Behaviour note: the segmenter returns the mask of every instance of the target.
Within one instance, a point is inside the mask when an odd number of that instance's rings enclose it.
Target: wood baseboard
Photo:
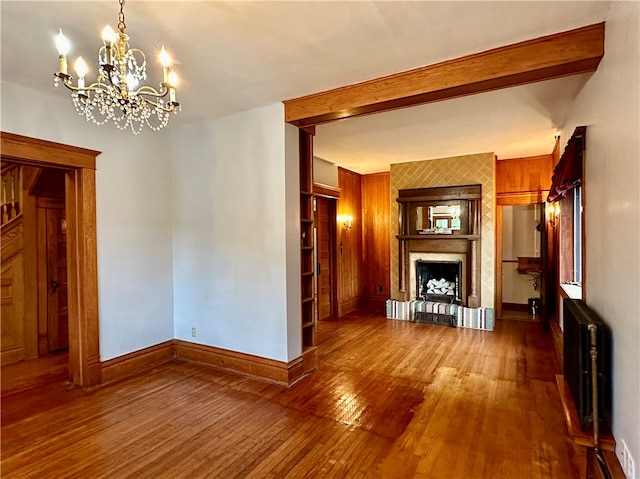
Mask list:
[[[344,301],[338,303],[338,316],[340,317],[349,313],[357,309],[359,303],[361,299],[360,297],[355,297],[348,300]]]
[[[386,315],[386,301],[390,298],[387,296],[364,296],[360,303],[360,307],[365,310],[371,312],[382,315]]]
[[[173,359],[174,355],[174,340],[170,340],[162,343],[145,348],[101,363],[102,377],[102,383],[106,383],[124,378],[155,366],[169,360]]]
[[[311,367],[313,355],[302,356],[293,360],[288,363],[252,355],[180,340],[174,340],[176,357],[212,366],[219,369],[247,375],[288,386],[300,378],[305,374],[315,368],[315,364]]]
[[[502,305],[503,310],[507,310],[523,312],[528,312],[529,310],[528,304],[512,303],[503,302]]]
[[[317,369],[317,347],[314,346],[303,351],[302,360],[302,373],[301,377]]]
[[[0,365],[4,366],[5,365],[13,364],[21,361],[25,359],[25,355],[24,346],[20,345],[20,346],[0,352]]]

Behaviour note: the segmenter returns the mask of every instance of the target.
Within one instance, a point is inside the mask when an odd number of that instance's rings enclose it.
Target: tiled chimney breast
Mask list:
[[[398,242],[396,236],[398,232],[398,191],[404,189],[482,184],[481,249],[481,306],[494,308],[495,266],[494,209],[495,200],[494,187],[495,173],[493,152],[454,157],[422,161],[392,164],[390,170],[391,271],[391,299],[399,299]]]

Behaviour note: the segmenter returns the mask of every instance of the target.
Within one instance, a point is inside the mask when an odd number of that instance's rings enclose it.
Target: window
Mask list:
[[[580,284],[582,284],[582,243],[583,232],[582,225],[582,187],[577,187],[572,190],[571,200],[572,198],[573,232],[573,282]]]
[[[576,127],[572,136],[569,140],[562,156],[555,167],[548,201],[556,202],[560,207],[553,217],[554,229],[559,223],[559,242],[558,246],[559,264],[559,280],[562,285],[566,285],[576,290],[575,296],[583,297],[584,279],[584,247],[585,243],[584,232],[583,194],[584,192],[583,173],[586,139],[586,126]]]

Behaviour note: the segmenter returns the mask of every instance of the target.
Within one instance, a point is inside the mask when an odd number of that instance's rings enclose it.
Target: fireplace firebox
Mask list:
[[[416,299],[430,301],[457,304],[462,304],[462,295],[461,280],[463,272],[462,265],[462,261],[432,261],[418,260],[415,262],[416,274]]]

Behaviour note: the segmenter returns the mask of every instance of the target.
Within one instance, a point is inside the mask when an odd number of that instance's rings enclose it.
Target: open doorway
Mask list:
[[[502,318],[537,321],[541,313],[541,278],[542,235],[541,214],[542,205],[537,203],[520,205],[502,205],[498,207],[501,211],[501,230],[496,233],[501,236],[499,256],[501,280],[502,286],[498,300]]]
[[[63,169],[39,168],[31,185],[25,185],[25,194],[35,197],[36,212],[37,262],[38,326],[38,355],[43,356],[48,354],[68,351],[68,297],[67,264],[67,246],[66,237],[67,225],[65,203],[65,178]]]
[[[101,383],[101,367],[99,349],[95,183],[95,159],[99,152],[3,132],[0,138],[3,163],[13,163],[28,167],[30,172],[51,168],[59,171],[64,181],[64,197],[42,203],[44,221],[56,222],[51,229],[51,250],[63,248],[67,257],[62,261],[59,251],[54,255],[52,274],[59,275],[66,264],[66,281],[67,285],[66,304],[59,300],[56,308],[62,307],[62,315],[68,318],[66,326],[60,324],[60,314],[51,329],[56,330],[55,337],[46,337],[46,348],[61,349],[60,338],[68,337],[68,378],[73,384],[83,387],[90,387]],[[40,315],[37,292],[38,286],[33,281],[43,269],[39,269],[37,250],[38,238],[33,236],[37,230],[37,207],[36,196],[23,195],[23,211],[29,207],[33,213],[22,215],[22,221],[31,223],[22,229],[25,234],[25,244],[32,246],[24,250],[23,259],[17,263],[23,274],[15,284],[23,284],[24,323],[15,329],[12,339],[17,342],[10,348],[28,358],[37,357],[40,346],[39,319],[49,317]],[[60,291],[65,280],[58,277],[53,284],[47,281],[47,287]],[[66,228],[64,241],[60,241],[61,229]],[[33,283],[25,282],[29,277]],[[41,344],[44,351],[44,337]],[[3,317],[3,336],[5,326]],[[57,210],[50,213],[46,210]],[[64,333],[66,327],[69,334]]]
[[[65,188],[65,175],[63,170],[52,168],[30,166],[12,162],[2,161],[2,233],[7,236],[8,253],[2,256],[2,270],[3,299],[2,304],[3,321],[7,326],[3,328],[2,347],[2,365],[68,350],[68,299]],[[32,313],[37,310],[36,319]],[[34,261],[35,267],[29,267]]]
[[[336,236],[336,199],[316,195],[316,204],[315,221],[317,232],[317,256],[316,263],[317,285],[318,315],[318,320],[324,320],[337,316],[336,285],[336,256],[335,252]]]

